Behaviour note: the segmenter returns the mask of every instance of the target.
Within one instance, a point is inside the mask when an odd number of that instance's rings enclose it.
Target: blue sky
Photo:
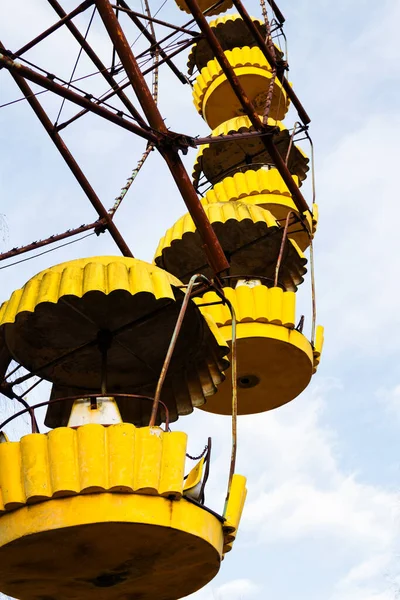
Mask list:
[[[398,43],[399,1],[299,0],[295,3],[281,0],[289,45],[290,79],[312,118],[310,131],[316,148],[317,201],[320,209],[320,223],[315,242],[317,278],[318,322],[325,326],[325,346],[320,368],[306,392],[290,404],[266,415],[240,418],[238,471],[248,477],[248,497],[238,538],[214,582],[190,598],[200,600],[395,600],[400,592],[398,560],[400,468],[398,454],[400,423],[398,222],[398,168],[400,121],[398,105],[400,47]],[[94,212],[24,101],[0,110],[0,143],[3,150],[0,168],[0,210],[6,224],[0,237],[1,250],[94,220]],[[136,256],[150,262],[160,237],[186,209],[161,159],[153,152],[115,218]],[[105,205],[110,206],[144,147],[144,142],[91,115],[65,131],[65,137]],[[212,434],[216,448],[207,499],[211,506],[221,512],[229,462],[230,420],[197,412],[175,424],[189,432],[191,453],[200,451],[207,436]],[[36,272],[53,264],[82,256],[116,253],[112,240],[104,235],[86,240],[0,272],[1,301]],[[11,3],[3,8],[0,38],[7,48],[17,48],[56,20],[44,0],[25,0],[16,7]],[[177,83],[165,68],[161,70],[160,105],[169,127],[192,134],[207,134],[208,130],[191,103],[190,89]],[[68,78],[77,49],[66,32],[26,57]],[[0,72],[0,104],[21,96],[8,74]],[[108,41],[99,21],[95,21],[90,40],[107,61]],[[298,291],[298,314],[306,313],[309,325],[309,279]],[[186,19],[170,0],[158,15],[181,24]],[[54,117],[60,103],[43,93],[42,102]],[[247,2],[250,13],[260,16],[256,2]],[[195,154],[192,150],[184,160],[190,170]],[[39,388],[34,397],[39,401],[48,390]],[[84,31],[87,15],[76,20]],[[91,68],[84,60],[79,75]],[[22,428],[11,431],[15,437],[23,433]],[[310,198],[310,185],[304,185],[305,194]],[[63,2],[68,11],[76,2]]]

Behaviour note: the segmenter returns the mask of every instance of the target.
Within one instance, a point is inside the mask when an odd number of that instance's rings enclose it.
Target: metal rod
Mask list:
[[[106,228],[106,223],[103,218],[92,223],[72,229],[60,234],[53,235],[43,240],[36,241],[24,246],[11,249],[11,250],[0,254],[0,261],[8,259],[53,243],[73,236],[89,230],[99,228]]]
[[[191,296],[192,290],[196,282],[202,275],[195,274],[190,279],[179,313],[163,365],[161,371],[157,384],[154,400],[149,423],[149,427],[155,426],[159,403],[163,385],[165,381],[172,357],[179,335]]]
[[[85,10],[93,4],[95,0],[86,0],[82,3],[78,7],[68,14],[63,11],[63,16],[59,21],[43,32],[31,41],[12,54],[13,57],[19,57],[33,47],[38,43],[43,40],[63,25],[68,24],[70,20]]]
[[[271,7],[276,17],[280,24],[281,25],[285,22],[285,18],[274,0],[267,0],[268,3]]]
[[[112,5],[113,8],[124,12],[133,14],[137,17],[145,19],[148,21],[161,25],[174,30],[177,32],[182,32],[187,33],[193,36],[198,35],[193,31],[153,17],[137,12],[129,8],[128,5],[124,6],[120,2],[120,5]]]
[[[11,69],[11,73],[15,81],[44,127],[59,151],[99,216],[101,218],[105,220],[107,228],[118,247],[124,256],[133,257],[132,253],[115,224],[79,166],[60,136],[54,129],[53,125],[43,108],[33,93],[26,81],[19,74],[19,69]],[[2,49],[2,45],[0,41],[0,49]],[[0,53],[0,61],[2,55]]]
[[[183,74],[176,66],[166,55],[165,51],[161,48],[152,34],[147,29],[140,20],[130,9],[129,5],[123,0],[118,0],[118,4],[122,7],[128,10],[127,14],[133,22],[150,43],[155,45],[159,50],[161,57],[166,59],[167,64],[173,72],[183,84],[187,84],[187,78]],[[112,9],[112,5],[109,3],[110,10],[115,14]]]
[[[310,210],[304,197],[300,190],[294,181],[292,176],[284,160],[275,145],[272,139],[268,137],[264,137],[264,143],[278,171],[289,190],[292,195],[293,200],[300,213],[299,215],[300,219],[304,221],[303,213]]]
[[[278,286],[279,277],[279,273],[282,261],[285,245],[287,238],[289,223],[290,217],[294,214],[293,211],[289,211],[287,214],[283,233],[279,252],[276,265],[275,272],[274,287]]]
[[[178,153],[173,147],[165,145],[161,146],[156,144],[161,154],[165,160],[171,172],[204,243],[203,247],[211,267],[216,275],[229,268],[229,264],[213,229],[201,204],[191,181]],[[143,110],[151,127],[162,133],[167,134],[168,130],[146,83],[122,29],[108,0],[96,0],[96,6],[113,43]]]
[[[88,109],[84,109],[63,123],[57,126],[57,131],[62,130],[70,124],[89,112]],[[168,58],[172,58],[193,44],[193,40],[189,40],[176,50],[167,56]],[[101,98],[95,103],[99,104],[105,102],[116,95],[117,90],[112,90],[101,99]],[[153,71],[155,67],[154,63],[152,66],[142,72],[144,76]],[[118,90],[123,90],[131,85],[129,81],[118,87]],[[158,61],[157,67],[164,63],[167,59],[166,58]]]
[[[247,25],[258,45],[266,58],[272,67],[276,66],[278,71],[278,77],[279,75],[279,69],[283,67],[283,65],[276,62],[260,32],[256,27],[254,22],[244,6],[241,0],[232,0],[235,6],[243,20]],[[291,100],[297,111],[302,122],[307,125],[311,120],[287,79],[283,75],[282,80],[282,84],[288,96]]]
[[[147,126],[142,116],[134,106],[127,96],[120,90],[118,90],[118,84],[109,72],[107,68],[93,50],[90,45],[78,29],[72,22],[68,21],[66,26],[103,76],[112,89],[116,89],[116,92],[121,101],[138,122],[143,126]],[[57,0],[47,0],[60,17],[67,15]]]
[[[12,74],[21,78],[25,78],[66,99],[100,116],[145,139],[154,143],[159,142],[159,137],[151,131],[143,128],[129,121],[97,104],[92,102],[89,98],[82,96],[68,88],[56,83],[50,78],[40,74],[33,70],[19,63],[17,63],[5,55],[0,54],[0,64],[6,67]],[[52,130],[55,130],[51,122],[50,122]],[[29,94],[33,95],[32,90]]]

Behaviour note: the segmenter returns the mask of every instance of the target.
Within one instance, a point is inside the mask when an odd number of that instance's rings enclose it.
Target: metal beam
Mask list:
[[[229,268],[229,264],[214,231],[200,202],[196,192],[176,149],[166,144],[158,147],[167,164],[204,243],[204,250],[215,275]],[[117,53],[151,127],[163,133],[168,134],[167,128],[148,87],[118,20],[109,1],[105,0],[96,0],[96,6],[112,41],[115,46]]]
[[[61,19],[39,35],[35,38],[26,44],[13,54],[13,57],[18,57],[22,55],[47,37],[62,26],[67,23],[73,18],[79,14],[84,11],[89,7],[94,4],[94,0],[86,0],[81,4],[69,14],[64,13]]]
[[[115,89],[117,95],[128,110],[140,125],[145,127],[146,123],[142,116],[134,106],[127,96],[118,87],[118,83],[111,75],[106,67],[77,28],[71,21],[64,23],[71,33],[92,61],[102,75],[113,90]],[[66,14],[60,5],[57,0],[48,0],[49,3],[60,17],[65,17]]]
[[[88,97],[82,96],[68,88],[56,83],[52,78],[43,75],[21,64],[14,61],[7,56],[0,54],[0,64],[6,68],[13,74],[29,80],[58,95],[92,112],[153,143],[159,142],[160,137],[148,129],[145,129],[127,120],[107,109],[91,101]],[[30,94],[34,95],[33,90]]]
[[[66,121],[57,126],[57,131],[60,131],[79,118],[84,115],[87,114],[88,110],[84,109]],[[172,58],[193,44],[193,40],[188,40],[180,47],[169,55],[168,54],[168,58]],[[157,67],[166,62],[167,58],[165,58],[158,61],[158,63],[153,65],[142,72],[144,76],[145,75],[153,71]],[[116,95],[117,90],[112,90],[101,99],[97,103],[105,102]],[[131,85],[129,81],[119,86],[118,90],[123,90]]]
[[[106,209],[100,200],[59,134],[55,131],[52,123],[31,89],[23,77],[12,69],[11,73],[15,81],[44,127],[72,172],[78,182],[101,219],[105,220],[107,228],[118,247],[124,256],[133,257],[132,253]],[[0,49],[4,48],[0,41]]]
[[[134,13],[129,10],[126,14],[127,14],[132,21],[151,44],[157,44],[157,41],[151,33],[147,29],[140,20]],[[159,52],[160,56],[165,59],[166,64],[169,66],[172,71],[183,84],[187,84],[187,79],[175,65],[167,56],[165,52],[161,47],[157,45]],[[130,8],[128,4],[123,0],[118,0],[118,2],[123,8],[128,9]],[[112,11],[112,5],[111,8]]]
[[[6,252],[0,254],[0,261],[2,261],[22,254],[51,244],[90,230],[98,228],[104,231],[107,227],[104,219],[100,219],[92,223],[68,230],[63,233],[53,235],[43,240],[39,240],[23,246],[14,248]]]

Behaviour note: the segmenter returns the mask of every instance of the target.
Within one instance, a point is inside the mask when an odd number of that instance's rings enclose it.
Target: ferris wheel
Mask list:
[[[241,0],[176,0],[174,20],[161,20],[159,12],[145,0],[140,11],[124,0],[86,0],[68,12],[55,0],[47,0],[54,13],[54,22],[18,49],[9,49],[10,40],[0,40],[0,77],[11,77],[23,95],[1,104],[28,103],[94,209],[95,220],[0,253],[0,270],[85,238],[89,234],[112,237],[117,253],[71,260],[47,267],[19,286],[0,307],[0,394],[21,408],[0,423],[0,591],[23,600],[59,598],[178,600],[204,587],[217,575],[223,559],[233,548],[246,498],[246,478],[236,472],[237,423],[241,416],[274,410],[293,400],[304,391],[318,367],[323,345],[323,328],[317,325],[312,241],[318,225],[310,119],[287,77],[288,64],[284,30],[285,18],[274,1],[261,2],[261,18],[251,17]],[[135,257],[116,221],[142,166],[158,155],[165,163],[188,210],[162,235],[151,263]],[[64,139],[95,117],[140,140],[141,147],[132,169],[115,198],[105,205]],[[187,435],[176,429],[175,423],[195,411],[230,417],[232,448],[226,475],[226,502],[218,513],[206,506],[207,482],[212,464],[212,442],[209,437],[199,457],[187,454]],[[211,132],[203,137],[169,129],[162,111],[162,74],[191,90],[194,107]],[[34,52],[60,34],[72,37],[79,51],[53,72],[36,63]],[[303,333],[304,316],[296,314],[296,292],[306,279],[308,262],[311,293],[311,340]],[[17,419],[28,417],[32,433],[10,442],[7,427]],[[43,381],[50,385],[49,396],[33,404],[30,393]],[[301,186],[311,171],[311,202],[307,202]],[[196,149],[192,173],[188,172],[182,157]],[[44,409],[46,433],[41,433],[37,409]],[[300,144],[305,140],[311,147],[311,162]],[[284,123],[290,108],[295,116],[292,127]],[[81,213],[74,208],[68,215],[81,222]],[[187,55],[187,68],[181,69],[183,52]],[[155,171],[146,184],[150,195]]]

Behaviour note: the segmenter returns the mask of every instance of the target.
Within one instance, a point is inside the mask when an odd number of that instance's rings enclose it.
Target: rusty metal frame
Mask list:
[[[166,63],[183,83],[188,81],[170,60],[193,41],[185,41],[180,47],[169,54],[160,45],[178,32],[190,34],[193,38],[206,37],[227,78],[256,131],[252,134],[241,134],[237,135],[259,135],[287,186],[301,215],[309,208],[300,190],[296,185],[284,161],[275,146],[271,129],[263,124],[236,77],[204,15],[201,11],[196,0],[188,0],[187,4],[194,17],[181,27],[132,10],[125,0],[86,0],[67,15],[57,0],[47,0],[61,19],[45,31],[14,53],[5,50],[4,46],[0,46],[0,69],[6,67],[12,75],[98,213],[99,221],[10,251],[0,255],[0,260],[43,246],[88,229],[95,228],[100,224],[109,230],[124,255],[131,256],[130,251],[112,220],[113,214],[106,210],[57,132],[87,112],[92,112],[145,139],[160,151],[168,166],[190,213],[203,240],[203,246],[208,262],[217,276],[228,268],[228,262],[198,198],[197,194],[178,154],[179,150],[186,152],[189,146],[224,141],[223,137],[194,139],[168,130],[158,109],[155,105],[143,76],[153,68],[142,71],[139,67],[114,11],[115,6],[126,13],[150,43],[150,47],[137,56],[150,55],[157,49],[162,57],[158,64]],[[42,74],[24,65],[15,63],[14,58],[24,53],[64,25],[65,25],[111,87],[111,91],[102,99],[95,99],[81,90],[74,91],[61,80],[49,73]],[[124,85],[119,85],[71,20],[93,4],[98,11],[121,62],[129,81]],[[56,94],[80,106],[83,110],[63,124],[54,127],[25,80],[31,81]],[[240,0],[232,0],[256,41],[272,66],[276,66],[277,72],[288,95],[297,109],[300,117],[305,125],[311,120],[284,76],[287,65],[282,61],[275,61],[267,45]],[[149,33],[140,18],[174,30],[160,41]],[[116,94],[138,124],[113,107],[100,106]],[[129,86],[133,88],[145,114],[146,120],[122,91]],[[281,26],[285,20],[274,0],[267,0]],[[196,22],[201,33],[186,28]],[[233,136],[224,136],[230,141]]]
[[[190,213],[203,241],[203,248],[211,267],[216,275],[228,269],[229,264],[190,179],[176,148],[171,145],[156,143],[155,145],[165,160]],[[114,46],[144,113],[151,127],[162,134],[168,136],[168,131],[160,112],[151,94],[146,82],[109,0],[96,0],[97,9]]]
[[[0,261],[2,261],[22,254],[54,243],[93,229],[99,234],[103,232],[107,229],[106,222],[103,218],[89,224],[82,225],[76,228],[70,229],[60,234],[54,234],[42,240],[35,241],[24,246],[14,248],[6,252],[0,254]]]

